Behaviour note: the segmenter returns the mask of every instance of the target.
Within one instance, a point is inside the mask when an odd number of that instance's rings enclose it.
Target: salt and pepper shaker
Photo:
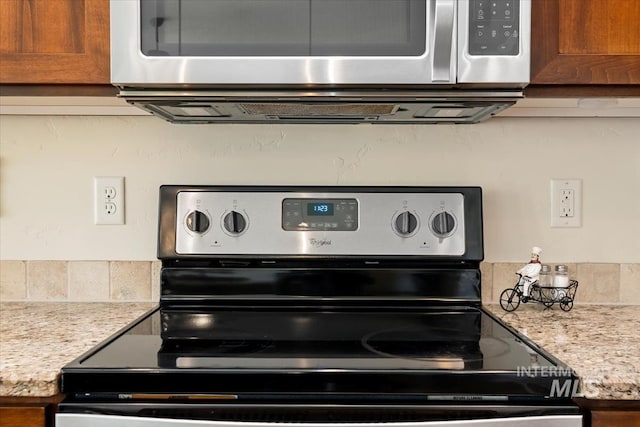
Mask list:
[[[565,287],[569,286],[568,267],[565,265],[560,264],[555,266],[555,270],[553,278],[553,287]]]
[[[539,286],[544,287],[550,287],[554,286],[554,278],[550,266],[546,264],[541,265],[541,270],[539,274],[539,278],[538,280]]]

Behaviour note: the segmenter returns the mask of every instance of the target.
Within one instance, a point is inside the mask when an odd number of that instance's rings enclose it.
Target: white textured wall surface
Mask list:
[[[543,261],[640,263],[640,121],[636,118],[535,119],[499,118],[472,126],[278,125],[172,125],[151,117],[104,117],[0,116],[0,259],[12,260],[155,260],[158,187],[162,184],[306,184],[329,185],[480,185],[484,189],[485,259],[491,262],[520,262],[527,259],[532,244],[544,248]],[[579,228],[550,228],[549,223],[549,180],[553,178],[583,178],[583,226]],[[92,178],[101,175],[126,176],[126,226],[93,226]]]

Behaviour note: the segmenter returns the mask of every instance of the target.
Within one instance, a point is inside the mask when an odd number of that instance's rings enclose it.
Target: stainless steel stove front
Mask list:
[[[553,366],[562,364],[482,310],[480,263],[483,259],[482,194],[480,187],[322,187],[162,186],[160,193],[158,256],[162,260],[160,309],[133,323],[116,335],[62,369],[62,391],[68,394],[56,414],[56,427],[277,427],[407,427],[580,427],[583,421],[578,408],[569,398],[548,398],[548,378],[516,378],[515,366],[530,359],[529,349]],[[270,336],[275,344],[254,355],[217,354],[209,340],[234,340],[236,330],[247,331],[243,337]],[[437,330],[429,342],[440,349],[420,359],[389,356],[388,343],[425,341],[401,336],[403,331]],[[501,356],[492,358],[487,342],[498,340],[517,350],[508,364]],[[460,321],[450,320],[462,312],[468,313]],[[568,381],[577,381],[569,371]]]

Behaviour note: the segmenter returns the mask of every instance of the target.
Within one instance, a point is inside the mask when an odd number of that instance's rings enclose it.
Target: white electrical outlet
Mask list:
[[[124,192],[124,177],[94,177],[94,223],[98,225],[120,225],[124,224],[125,217]]]
[[[551,197],[551,227],[581,227],[582,186],[582,181],[579,179],[552,179],[550,195]]]

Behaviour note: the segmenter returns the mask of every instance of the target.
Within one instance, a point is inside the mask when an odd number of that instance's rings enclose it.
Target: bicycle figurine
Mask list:
[[[552,307],[555,303],[559,303],[560,307],[563,311],[570,311],[573,307],[573,303],[578,285],[577,280],[570,280],[568,286],[564,287],[539,286],[537,279],[530,284],[528,297],[524,293],[524,281],[520,279],[524,276],[520,273],[516,273],[519,277],[513,288],[504,289],[500,295],[499,301],[502,309],[508,312],[512,312],[518,308],[521,302],[524,303],[531,301],[539,302],[548,308]]]

